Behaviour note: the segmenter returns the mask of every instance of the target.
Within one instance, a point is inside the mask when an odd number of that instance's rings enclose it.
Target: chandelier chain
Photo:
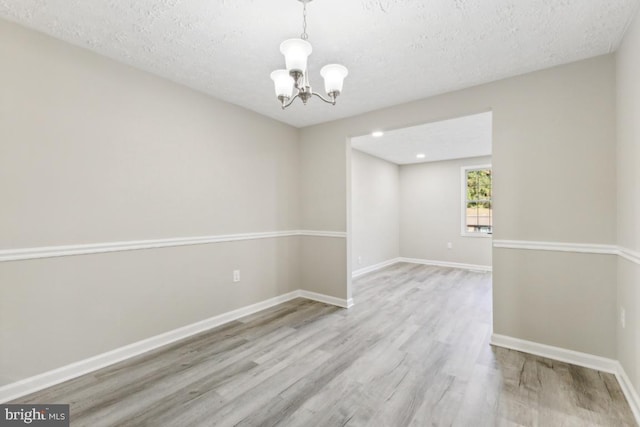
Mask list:
[[[303,32],[301,35],[301,39],[306,40],[308,39],[307,28],[307,19],[306,2],[303,2]]]

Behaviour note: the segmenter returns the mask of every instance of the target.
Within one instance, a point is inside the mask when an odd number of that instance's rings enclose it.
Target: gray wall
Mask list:
[[[485,236],[475,237],[461,236],[461,208],[462,200],[461,167],[466,166],[474,166],[491,164],[491,156],[451,160],[400,166],[400,251],[402,257],[436,261],[441,261],[486,266],[491,266],[492,238]],[[448,242],[452,243],[452,249],[447,248]]]
[[[28,30],[0,20],[0,190],[4,207],[0,211],[0,249],[294,229],[349,231],[351,175],[349,137],[368,133],[375,128],[392,129],[492,110],[494,122],[495,239],[615,244],[616,240],[616,208],[615,73],[614,57],[609,55],[393,107],[334,122],[298,130]],[[0,263],[0,385],[301,287],[341,298],[351,297],[349,251],[346,239],[314,237],[276,239]],[[618,355],[637,385],[638,328],[616,329],[616,300],[625,301],[629,325],[637,325],[638,267],[605,255],[494,249],[494,332],[607,357]],[[638,22],[618,55],[619,165],[618,243],[640,250],[638,174]],[[231,269],[241,268],[243,281],[231,284]],[[616,268],[620,279],[616,295]]]
[[[347,209],[347,201],[351,196],[351,151],[347,134],[332,135],[341,141],[323,144],[332,137],[327,135],[328,139],[320,134],[311,142],[308,132],[322,132],[322,128],[312,127],[300,129],[300,197],[301,201],[300,220],[302,229],[330,231],[347,231],[347,217],[352,214]],[[340,298],[352,299],[351,286],[351,255],[347,239],[305,239],[302,253],[303,283],[321,289],[324,293]]]
[[[299,229],[299,132],[291,127],[18,26],[0,20],[0,195],[0,249]],[[0,384],[14,381],[243,306],[301,288],[301,238],[293,237],[218,244],[0,263]],[[242,282],[232,283],[232,269],[241,268]]]
[[[492,240],[488,237],[473,237],[461,236],[461,167],[491,164],[491,156],[405,165],[398,165],[353,149],[351,155],[351,269],[355,271],[399,257],[485,266],[491,266]],[[447,242],[452,242],[452,249],[447,248]]]
[[[636,252],[636,257],[640,260],[640,80],[640,17],[637,16],[631,25],[622,45],[616,56],[617,64],[617,83],[618,179],[618,213],[617,217],[618,233],[618,245]],[[640,390],[640,265],[620,257],[618,261],[618,308],[626,309],[626,328],[622,328],[620,322],[617,322],[618,344],[618,358],[637,390]]]
[[[342,120],[301,129],[302,228],[347,230],[349,213],[350,148],[347,142],[349,137],[365,134],[376,128],[392,129],[493,110],[493,155],[495,218],[495,239],[614,244],[616,239],[615,222],[616,209],[615,184],[615,63],[612,54],[380,110]],[[616,313],[615,266],[608,255],[573,254],[570,266],[554,261],[566,258],[562,253],[501,249],[494,249],[494,332],[524,339],[607,357],[616,357]],[[313,255],[340,270],[347,255],[347,245],[336,241],[331,248],[314,248]],[[350,265],[340,273],[324,277],[324,286],[334,294],[350,293]],[[525,288],[536,297],[516,311],[507,297]],[[581,333],[595,311],[603,322],[586,337]],[[541,273],[533,278],[525,278],[517,272],[519,264]],[[572,274],[576,269],[590,271],[593,265],[601,266],[601,271],[594,275]],[[570,300],[570,311],[564,303]],[[545,322],[537,321],[543,315]]]
[[[399,232],[399,169],[398,165],[353,149],[351,158],[352,208],[352,268],[356,270],[396,258],[400,256]]]

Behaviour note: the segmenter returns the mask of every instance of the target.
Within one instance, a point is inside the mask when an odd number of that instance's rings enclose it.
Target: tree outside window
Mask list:
[[[463,226],[463,235],[490,235],[492,232],[492,175],[491,166],[485,167],[475,167],[463,168],[464,185]]]

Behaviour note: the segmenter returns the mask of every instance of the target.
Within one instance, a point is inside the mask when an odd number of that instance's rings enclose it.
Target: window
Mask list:
[[[462,236],[482,236],[487,237],[492,234],[492,172],[490,165],[462,167]]]

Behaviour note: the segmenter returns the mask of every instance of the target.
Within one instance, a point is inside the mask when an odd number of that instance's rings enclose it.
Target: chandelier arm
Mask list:
[[[334,105],[336,104],[336,99],[334,98],[331,99],[333,100],[329,100],[323,97],[323,96],[316,92],[312,92],[312,96],[313,95],[319,98],[323,101],[329,104]]]
[[[287,103],[282,105],[282,108],[283,110],[290,106],[294,101],[297,98],[299,98],[299,91],[297,94],[290,99]]]

